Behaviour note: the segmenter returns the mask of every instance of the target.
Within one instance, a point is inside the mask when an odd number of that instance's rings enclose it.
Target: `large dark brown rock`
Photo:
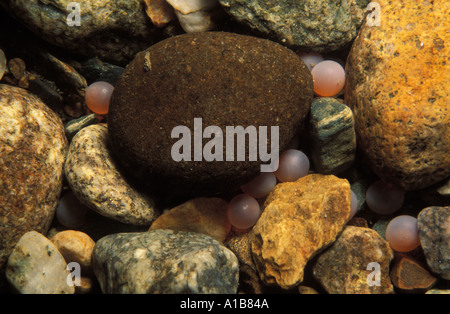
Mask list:
[[[247,139],[245,161],[173,161],[171,153],[172,146],[180,139],[171,137],[172,130],[178,126],[186,126],[191,130],[193,144],[194,118],[202,118],[203,131],[207,126],[219,126],[223,132],[223,160],[226,153],[226,126],[258,127],[267,126],[267,135],[270,140],[272,126],[279,126],[279,149],[284,150],[310,109],[313,95],[313,84],[310,72],[294,52],[274,42],[253,37],[221,32],[206,32],[176,36],[158,43],[140,53],[127,67],[117,84],[112,97],[108,121],[113,148],[127,169],[154,188],[170,189],[171,193],[196,194],[209,194],[233,190],[259,173],[261,161],[258,154],[257,161],[249,161]],[[203,146],[211,140],[203,139]],[[192,160],[194,155],[194,147],[192,146]],[[236,160],[237,147],[234,154]]]

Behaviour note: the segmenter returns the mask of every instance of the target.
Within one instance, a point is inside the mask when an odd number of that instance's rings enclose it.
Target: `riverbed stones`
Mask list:
[[[328,0],[280,1],[250,0],[218,0],[224,9],[236,20],[279,42],[308,51],[328,52],[344,48],[356,37],[359,27],[364,21],[368,0]]]
[[[108,122],[113,148],[126,169],[144,183],[149,182],[153,188],[176,194],[196,195],[217,193],[236,190],[244,183],[258,174],[262,163],[270,163],[266,160],[261,161],[261,151],[253,162],[249,160],[250,147],[258,153],[257,146],[245,144],[245,161],[237,161],[237,148],[242,149],[242,145],[225,141],[227,127],[254,127],[261,137],[267,134],[269,153],[272,142],[272,127],[279,127],[279,149],[284,150],[309,111],[313,95],[313,84],[310,72],[294,52],[269,40],[223,32],[203,32],[176,36],[155,44],[139,54],[128,66],[115,88],[111,101]],[[173,150],[174,144],[188,140],[188,135],[172,134],[175,127],[179,127],[188,133],[197,148],[190,150],[175,145],[176,156],[183,154],[181,161],[174,161]],[[215,131],[202,141],[203,128],[216,126]],[[207,153],[216,154],[207,161],[201,151],[205,145]],[[197,125],[193,139],[194,121],[201,118],[201,126]],[[226,160],[226,153],[231,155],[233,159]],[[211,150],[211,141],[218,144]],[[265,126],[266,131],[258,129]]]
[[[447,280],[450,280],[450,206],[443,207],[433,206],[421,210],[418,216],[418,227],[420,243],[425,255],[427,263],[433,273]]]
[[[219,242],[206,235],[192,232],[165,230],[161,229],[140,233],[120,233],[107,236],[97,241],[94,251],[93,261],[94,271],[103,293],[130,294],[152,294],[156,293],[171,294],[187,293],[192,294],[214,294],[218,293],[233,294],[237,292],[238,282],[238,262],[236,256],[228,249]]]
[[[279,183],[269,195],[264,204],[264,210],[253,229],[252,252],[253,259],[260,276],[265,284],[278,286],[284,289],[290,289],[301,283],[304,277],[304,269],[308,261],[334,242],[343,229],[350,213],[350,185],[348,181],[332,175],[310,174],[293,182]]]
[[[38,0],[9,0],[0,2],[6,11],[16,18],[24,25],[43,39],[52,44],[77,53],[92,57],[96,56],[114,63],[124,64],[133,58],[136,53],[146,48],[151,44],[163,38],[162,31],[153,25],[146,13],[144,2],[139,0],[97,1],[92,0],[80,2],[76,2],[69,0],[42,1]],[[79,26],[77,20],[77,14],[79,14]]]
[[[104,216],[126,224],[139,225],[150,225],[159,214],[153,197],[142,192],[124,174],[109,147],[109,139],[108,128],[106,124],[94,124],[80,130],[71,141],[64,170],[67,181],[73,192],[81,202],[91,209]]]
[[[34,230],[45,234],[50,227],[58,202],[62,188],[63,168],[68,145],[63,124],[59,116],[45,105],[39,98],[21,88],[0,84],[0,170],[0,223],[0,284],[4,275],[4,268],[8,257],[17,242],[23,234],[30,230]]]
[[[450,3],[427,1],[393,1],[383,0],[378,2],[379,6],[377,13],[381,20],[378,26],[374,25],[375,20],[364,26],[355,41],[348,58],[346,68],[347,78],[345,90],[345,103],[353,109],[358,145],[367,157],[374,172],[384,180],[398,185],[407,190],[423,189],[448,177],[450,173],[450,125],[447,57],[450,52],[444,37],[448,29],[446,19],[450,11]]]
[[[29,231],[22,236],[9,257],[6,269],[6,277],[13,291],[23,294],[72,294],[75,292],[74,285],[68,284],[68,278],[71,279],[71,274],[67,267],[66,261],[52,242],[39,232],[33,231]]]
[[[394,257],[394,254],[387,241],[380,237],[377,232],[369,228],[364,228],[352,226],[347,226],[339,237],[328,250],[319,256],[313,267],[313,274],[328,293],[333,294],[390,294],[395,293],[389,275],[389,266]]]

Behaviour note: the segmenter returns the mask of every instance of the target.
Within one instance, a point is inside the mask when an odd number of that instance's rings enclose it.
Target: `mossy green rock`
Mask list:
[[[287,45],[310,51],[327,52],[338,50],[347,46],[356,36],[359,28],[364,20],[367,6],[370,0],[311,0],[295,1],[239,0],[219,0],[220,3],[229,14],[238,21],[277,41]]]

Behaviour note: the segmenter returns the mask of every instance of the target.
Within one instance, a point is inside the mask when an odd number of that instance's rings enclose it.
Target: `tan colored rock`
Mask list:
[[[252,243],[252,256],[261,278],[267,285],[277,285],[285,289],[292,288],[302,282],[305,264],[319,252],[334,242],[343,229],[350,213],[350,185],[347,180],[338,178],[333,175],[310,174],[294,182],[279,183],[266,199],[264,211],[253,229],[254,237]]]
[[[434,276],[426,269],[416,261],[411,258],[406,256],[402,256],[399,260],[395,261],[395,262],[390,272],[390,277],[392,282],[394,286],[404,292],[410,292],[414,293],[423,292],[428,290],[432,288],[437,282],[437,278]]]
[[[450,117],[448,56],[450,55],[450,45],[445,42],[448,31],[448,17],[450,13],[450,1],[415,1],[401,0],[395,1],[377,0],[378,7],[373,14],[380,17],[380,26],[375,26],[372,19],[362,28],[352,47],[346,66],[347,78],[345,92],[345,103],[353,109],[358,145],[367,156],[372,168],[377,175],[408,190],[422,189],[442,180],[450,175]]]
[[[335,243],[326,251],[319,256],[313,267],[313,274],[329,294],[389,294],[394,292],[392,284],[389,277],[389,265],[394,256],[393,252],[388,243],[372,229],[352,226],[347,226]]]
[[[90,236],[83,232],[74,230],[66,230],[57,233],[50,239],[54,244],[59,251],[63,256],[67,263],[75,262],[80,264],[81,268],[85,270],[91,270],[91,265],[92,254],[94,249],[95,243],[93,239]]]
[[[174,9],[168,4],[166,0],[144,0],[146,8],[146,12],[153,24],[157,27],[163,27],[169,23],[173,20],[175,16]]]
[[[210,197],[212,198],[202,197],[190,200],[171,209],[160,215],[152,224],[148,230],[167,229],[182,231],[188,231],[201,233],[209,235],[219,241],[223,242],[230,230],[231,226],[226,213],[226,209],[228,202],[220,198]]]
[[[304,286],[302,285],[298,287],[298,290],[300,294],[320,294],[313,288],[308,286]]]

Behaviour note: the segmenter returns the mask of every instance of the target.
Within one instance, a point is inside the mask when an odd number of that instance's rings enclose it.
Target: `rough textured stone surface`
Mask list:
[[[63,166],[67,149],[67,140],[64,133],[64,127],[59,117],[35,96],[20,88],[0,84],[0,219],[0,283],[4,282],[4,269],[8,256],[21,236],[27,231],[34,230],[43,233],[47,232],[54,215],[62,188]]]
[[[87,206],[100,214],[124,223],[139,225],[150,225],[159,214],[154,201],[150,196],[139,192],[129,180],[124,176],[109,147],[108,127],[104,124],[96,124],[84,128],[72,139],[64,168],[65,175],[70,186],[75,195]]]
[[[316,171],[325,174],[339,174],[351,167],[355,159],[356,147],[356,135],[355,135],[353,114],[350,108],[333,98],[323,97],[314,99],[308,121],[310,138],[309,138],[311,149],[310,155],[314,164]]]
[[[416,261],[411,258],[404,256],[402,256],[399,260],[395,261],[391,269],[390,273],[390,277],[392,282],[394,286],[404,292],[411,292],[416,293],[425,291],[432,288],[437,282],[437,278],[435,277],[426,269]]]
[[[226,145],[226,126],[233,127],[266,126],[269,140],[272,126],[279,126],[279,149],[284,150],[309,111],[313,95],[312,76],[300,58],[292,51],[271,41],[248,36],[222,32],[205,32],[176,36],[158,43],[139,54],[128,66],[115,88],[111,101],[108,124],[113,146],[125,168],[142,180],[143,184],[148,183],[155,189],[168,190],[172,193],[197,194],[210,194],[237,189],[260,172],[261,161],[258,154],[256,161],[249,161],[249,146],[247,142],[245,161],[236,161],[237,149],[233,153],[235,161],[225,161]],[[174,161],[171,147],[181,139],[172,138],[172,130],[178,126],[186,126],[193,134],[194,118],[202,118],[202,127],[217,126],[223,131],[223,160],[202,161]],[[210,139],[203,139],[203,145],[209,143]],[[189,156],[194,160],[194,148]],[[196,140],[191,136],[191,143]]]
[[[336,241],[329,249],[319,256],[313,267],[313,274],[329,294],[388,294],[394,292],[392,284],[389,277],[389,265],[394,256],[393,252],[390,248],[388,243],[383,239],[372,229],[349,226],[344,229],[340,236]],[[371,275],[376,269],[368,267],[369,263],[378,263],[380,267],[380,284],[369,284],[369,275],[371,280],[376,280],[376,277]]]
[[[349,44],[356,36],[358,30],[364,19],[369,0],[320,0],[289,1],[243,0],[218,0],[227,12],[239,21],[246,24],[262,33],[271,37],[280,42],[305,49],[320,52],[328,52],[342,48]]]
[[[306,263],[319,252],[334,242],[344,227],[350,213],[350,185],[347,180],[338,178],[332,175],[310,174],[296,181],[278,184],[267,198],[264,204],[264,211],[253,229],[254,237],[252,243],[252,256],[261,278],[266,284],[279,286],[285,289],[291,288],[302,282]]]
[[[450,206],[445,207],[429,207],[422,210],[418,216],[418,227],[420,243],[425,255],[427,263],[432,271],[439,276],[447,280],[450,280]]]
[[[67,280],[71,275],[66,263],[62,255],[58,251],[51,241],[41,234],[35,231],[29,231],[22,236],[9,257],[6,269],[6,277],[8,282],[15,291],[24,294],[73,294],[75,290],[73,285],[68,285]]]
[[[110,235],[99,240],[95,246],[93,263],[96,276],[104,293],[142,294],[162,293],[166,294],[179,293],[202,294],[207,293],[236,293],[238,284],[238,261],[234,254],[217,241],[204,234],[180,231],[164,230],[155,230],[150,232],[138,233],[126,233]]]
[[[252,257],[251,242],[252,244],[252,231],[247,232],[232,235],[225,243],[226,247],[230,249],[236,256],[239,262],[239,268],[240,292],[248,293],[253,294],[260,294],[264,292],[265,286],[262,282],[260,278]]]
[[[167,229],[183,231],[199,232],[210,236],[218,241],[224,241],[232,227],[227,217],[227,208],[228,202],[220,198],[195,198],[177,206],[161,214],[152,224],[148,230]]]
[[[152,22],[156,27],[162,27],[168,24],[174,19],[175,15],[173,8],[169,4],[166,0],[144,0],[147,15],[148,15]]]
[[[450,3],[427,1],[420,2],[403,0],[399,1],[378,0],[381,20],[380,26],[364,26],[353,44],[346,66],[347,79],[345,90],[345,103],[353,109],[358,145],[367,156],[373,170],[383,179],[401,186],[407,190],[421,189],[438,182],[450,175],[450,127],[447,57],[450,53],[449,46],[444,37],[448,28],[446,20],[450,12]]]
[[[90,271],[92,266],[91,262],[93,250],[95,245],[95,243],[92,238],[87,235],[86,233],[74,230],[67,230],[56,233],[50,240],[55,246],[65,259],[67,263],[75,262],[80,264],[82,270]]]
[[[90,0],[76,3],[80,3],[81,26],[68,26],[67,19],[73,22],[73,17],[68,15],[75,11],[68,5],[75,1],[67,0],[50,0],[46,1],[36,0],[8,0],[0,2],[2,6],[32,31],[50,43],[89,56],[97,56],[103,59],[121,63],[125,63],[132,59],[136,53],[146,48],[151,44],[162,38],[161,31],[153,26],[145,11],[144,1],[139,0],[98,1]]]

